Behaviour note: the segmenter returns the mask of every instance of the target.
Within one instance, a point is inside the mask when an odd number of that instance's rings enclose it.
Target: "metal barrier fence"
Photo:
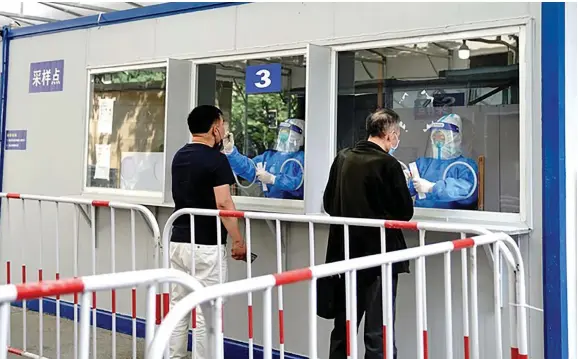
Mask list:
[[[21,268],[21,283],[26,284],[30,277],[30,270],[25,263],[26,259],[30,260],[31,249],[35,247],[38,251],[38,258],[31,258],[37,265],[37,277],[40,282],[45,281],[46,275],[44,266],[48,259],[54,260],[49,265],[54,268],[54,278],[79,276],[79,245],[86,245],[85,237],[90,238],[90,274],[97,274],[97,261],[102,259],[103,251],[97,251],[97,240],[99,236],[97,229],[97,208],[107,207],[110,211],[110,267],[106,271],[117,272],[117,231],[117,210],[129,211],[130,217],[130,260],[130,270],[137,270],[136,248],[137,244],[136,218],[139,213],[150,230],[150,239],[145,243],[153,249],[154,267],[160,268],[160,228],[152,212],[143,206],[111,201],[107,201],[10,193],[0,193],[0,200],[6,199],[3,215],[6,215],[4,233],[9,235],[2,237],[2,244],[5,248],[12,240],[19,248],[22,263]],[[27,301],[31,298],[25,297],[22,301],[22,348],[11,348],[11,353],[34,358],[38,356],[27,352],[27,346],[29,331],[27,325]],[[133,287],[131,291],[130,303],[132,320],[132,359],[137,357],[137,288]],[[116,358],[117,302],[116,289],[111,289],[112,347],[113,358]],[[61,292],[55,295],[56,301],[56,356],[60,358],[61,324]],[[38,357],[43,358],[44,300],[38,302],[39,318]],[[13,258],[8,258],[5,250],[0,250],[1,260],[6,262],[6,284],[17,281],[12,272],[14,265]],[[75,293],[73,300],[74,318],[74,342],[76,346],[78,335],[78,297]],[[92,317],[93,337],[96,338],[97,320],[97,295],[93,292],[92,301]],[[78,220],[81,214],[90,226],[90,234],[81,235]],[[70,226],[62,227],[61,222],[64,212],[69,212],[69,207],[73,207]],[[159,325],[161,320],[161,298],[159,293],[156,297],[156,324]],[[54,230],[53,234],[46,234],[42,227],[45,222],[50,222]],[[69,260],[72,256],[72,271],[69,263],[63,263],[62,248],[71,248],[64,256]],[[20,232],[18,234],[14,218],[21,215]],[[63,242],[64,235],[72,233],[72,244]],[[39,235],[30,235],[39,227]],[[16,207],[14,202],[20,202],[20,212]],[[85,258],[80,258],[81,264],[87,265]],[[61,268],[65,268],[65,273],[61,273]]]
[[[274,220],[275,226],[277,273],[283,272],[281,224],[286,222],[309,223],[309,265],[314,266],[314,230],[316,224],[334,224],[346,226],[384,227],[384,220],[378,220],[318,216],[290,215],[286,214],[186,209],[174,213],[169,219],[164,229],[161,247],[159,228],[153,214],[143,206],[124,203],[60,197],[54,197],[0,193],[0,199],[6,198],[7,230],[11,239],[14,222],[10,221],[18,210],[12,206],[14,201],[21,202],[22,228],[26,228],[37,221],[24,221],[35,214],[28,202],[36,202],[38,210],[36,217],[39,221],[42,230],[43,217],[47,218],[47,202],[52,203],[54,212],[54,234],[53,241],[44,239],[46,235],[41,229],[38,244],[40,254],[38,260],[38,280],[43,281],[43,255],[47,255],[43,249],[46,244],[59,248],[61,244],[61,228],[59,219],[63,205],[75,206],[71,225],[74,238],[72,245],[73,269],[70,274],[74,277],[78,277],[78,244],[80,240],[78,214],[82,214],[91,225],[90,236],[91,274],[96,274],[97,258],[97,208],[102,207],[110,207],[110,267],[106,270],[114,273],[117,269],[115,265],[116,257],[116,210],[128,210],[130,214],[131,260],[131,270],[136,270],[136,213],[141,214],[150,229],[154,255],[154,267],[160,267],[161,249],[165,248],[162,254],[162,268],[170,268],[169,247],[170,232],[173,223],[180,215],[189,215],[194,229],[194,216],[214,216],[220,233],[220,217],[233,217],[245,219],[245,236],[248,252],[251,253],[251,220]],[[385,228],[398,228],[419,231],[420,246],[425,245],[425,231],[460,233],[463,239],[468,234],[486,234],[490,232],[480,227],[432,222],[411,222],[385,221]],[[425,293],[426,281],[424,270],[418,271],[424,294],[421,315],[421,323],[424,340],[424,353],[428,352],[427,321],[427,313]],[[470,349],[470,337],[468,316],[470,300],[467,291],[463,292],[464,349],[467,354]],[[282,288],[278,288],[278,302],[280,357],[284,358],[284,329],[283,296]],[[132,334],[132,357],[136,359],[136,301],[136,288],[132,288],[131,296]],[[248,322],[249,358],[253,358],[253,315],[252,294],[248,292]],[[111,292],[112,322],[112,358],[116,357],[116,290]],[[27,329],[26,320],[27,311],[24,309],[22,323],[23,349],[13,351],[26,356]],[[162,313],[165,317],[169,310],[169,287],[166,283],[163,287]],[[56,296],[57,349],[60,347],[60,296]],[[12,271],[14,263],[4,256],[5,251],[0,251],[6,263],[6,277],[7,283],[13,282]],[[462,280],[464,287],[468,287],[467,262],[467,255],[462,251]],[[60,278],[61,255],[60,250],[55,250],[55,278]],[[94,295],[92,314],[93,335],[96,335],[96,295]],[[77,336],[77,314],[78,298],[74,296],[74,332]],[[161,321],[161,296],[157,293],[157,326]],[[39,332],[43,332],[43,300],[39,304],[40,317]],[[27,268],[23,263],[21,277],[23,283],[27,282]],[[42,334],[39,334],[39,357],[43,356]],[[251,262],[247,261],[247,277],[252,278]],[[385,229],[381,237],[382,251],[385,252]],[[472,309],[477,306],[477,298],[473,297],[471,301]],[[425,268],[425,257],[417,267]],[[192,326],[195,332],[196,321],[193,315]],[[26,255],[27,249],[22,247],[22,256]],[[349,258],[349,250],[346,245],[346,258]],[[26,300],[21,303],[26,310]],[[82,206],[89,206],[88,211]],[[193,341],[197,338],[193,334]]]
[[[272,288],[309,280],[308,316],[309,336],[309,358],[318,358],[317,343],[317,292],[316,279],[344,273],[347,279],[345,292],[349,299],[346,307],[349,314],[347,345],[348,357],[357,358],[356,277],[359,270],[381,266],[381,277],[384,290],[382,294],[383,310],[384,353],[387,359],[393,359],[392,264],[408,260],[414,261],[417,268],[417,273],[423,273],[423,259],[436,255],[444,255],[445,325],[445,358],[454,358],[452,340],[451,251],[470,252],[471,264],[469,269],[472,281],[469,287],[472,300],[472,345],[471,358],[480,359],[478,336],[477,285],[476,251],[478,246],[493,244],[494,259],[502,257],[509,266],[510,280],[509,298],[515,309],[509,306],[511,354],[512,359],[528,359],[528,352],[526,314],[525,277],[521,254],[515,242],[503,232],[418,247],[392,252],[358,258],[221,284],[207,287],[203,290],[191,293],[173,307],[161,324],[147,354],[148,359],[161,358],[169,342],[171,334],[178,322],[187,316],[192,309],[200,305],[211,303],[209,308],[202,309],[205,314],[211,313],[212,320],[209,325],[209,346],[212,351],[208,357],[219,359],[223,358],[223,343],[221,335],[222,323],[218,318],[221,312],[218,303],[226,297],[259,291],[263,292],[263,307],[264,359],[272,359]],[[416,313],[417,311],[416,336],[419,359],[427,358],[425,339],[422,332],[422,314],[425,294],[421,275],[416,275]],[[502,322],[498,297],[494,294],[494,318],[496,345],[495,359],[503,358],[502,337]],[[494,265],[494,290],[498,290],[499,282],[499,267]],[[386,228],[393,226],[387,222],[381,228],[383,239]]]
[[[12,301],[21,300],[29,300],[52,296],[60,296],[70,294],[80,294],[80,336],[78,346],[75,342],[74,359],[88,359],[90,352],[90,323],[91,297],[99,291],[146,286],[146,331],[145,340],[147,349],[149,347],[155,334],[155,330],[157,299],[156,300],[157,283],[174,283],[185,287],[192,292],[200,291],[204,288],[197,280],[180,271],[171,269],[153,269],[147,270],[96,275],[70,279],[43,281],[15,285],[11,284],[0,286],[0,348],[7,348],[10,334],[10,305]],[[96,336],[92,337],[92,355],[96,358]],[[9,350],[0,350],[0,359],[6,359]],[[211,309],[207,307],[206,312]]]
[[[226,211],[199,209],[181,209],[170,216],[165,225],[162,238],[163,248],[167,248],[163,253],[163,267],[170,268],[170,261],[169,246],[172,226],[176,219],[184,215],[190,215],[191,242],[193,249],[195,242],[195,217],[200,216],[215,217],[218,241],[221,237],[221,217],[234,217],[245,221],[245,238],[247,246],[247,252],[251,254],[251,226],[252,220],[275,221],[275,230],[277,273],[283,272],[283,263],[281,231],[281,222],[302,223],[308,223],[309,261],[309,266],[315,266],[314,258],[315,225],[343,225],[345,230],[345,239],[349,238],[349,226],[382,228],[381,239],[381,251],[385,254],[386,228],[419,231],[419,246],[425,246],[426,231],[454,233],[459,233],[463,239],[469,234],[479,235],[492,233],[481,227],[464,224],[453,224],[442,222],[410,222],[369,219],[334,217],[319,215],[300,215],[258,212]],[[479,345],[477,341],[469,341],[472,336],[477,338],[477,323],[473,323],[471,327],[474,332],[470,333],[469,312],[471,304],[472,310],[477,310],[478,300],[477,296],[469,297],[467,291],[462,291],[463,311],[463,329],[464,351],[468,356],[472,346]],[[428,347],[428,335],[425,258],[420,258],[417,262],[417,272],[420,279],[421,290],[424,294],[420,297],[423,301],[420,307],[420,326],[423,337],[424,346],[423,350],[427,359]],[[279,350],[281,359],[283,359],[285,351],[284,344],[285,340],[283,302],[283,287],[278,287]],[[254,341],[253,336],[253,315],[252,292],[247,292],[249,359],[253,358]],[[463,288],[468,288],[468,261],[466,253],[462,250],[461,257],[461,277]],[[169,312],[169,288],[166,284],[163,290],[163,317]],[[196,312],[193,308],[192,320],[193,340],[193,348],[195,348]],[[248,259],[246,267],[247,278],[252,278],[251,261]],[[345,240],[345,259],[349,259],[349,242]],[[191,259],[193,275],[195,268],[194,252]],[[472,265],[476,266],[476,258],[472,257]],[[492,253],[490,248],[486,247],[487,253]],[[222,269],[220,256],[218,266]],[[350,302],[350,298],[348,294],[345,301]],[[220,274],[220,284],[224,275]],[[348,312],[347,320],[352,320]],[[349,283],[347,275],[345,280]],[[494,260],[492,255],[489,260]]]

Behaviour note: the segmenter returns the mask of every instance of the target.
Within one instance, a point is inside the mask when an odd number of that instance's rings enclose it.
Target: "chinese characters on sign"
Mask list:
[[[99,98],[98,101],[99,106],[98,123],[98,127],[97,129],[99,134],[112,134],[113,119],[115,98]]]
[[[431,119],[432,120],[436,120],[446,114],[451,113],[450,109],[446,107],[433,107],[429,106],[425,107],[419,106],[415,106],[414,111],[415,119],[427,120]]]
[[[29,93],[49,92],[62,91],[63,89],[64,60],[54,60],[56,61],[39,62],[30,64]]]
[[[7,130],[6,135],[6,143],[5,150],[26,150],[27,140],[27,130]]]

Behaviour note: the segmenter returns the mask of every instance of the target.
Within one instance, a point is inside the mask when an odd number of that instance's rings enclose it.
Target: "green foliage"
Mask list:
[[[244,84],[235,83],[233,87],[232,104],[230,124],[230,131],[234,133],[236,147],[243,153],[251,157],[262,153],[266,150],[274,147],[277,135],[277,128],[269,128],[269,122],[267,116],[268,112],[272,110],[277,110],[276,124],[278,124],[294,115],[297,109],[297,97],[286,92],[276,93],[246,95],[244,89]],[[245,111],[246,113],[246,123],[245,120]]]
[[[157,69],[136,70],[120,71],[118,72],[95,75],[97,82],[101,83],[109,81],[113,84],[122,84],[137,83],[144,84],[152,82],[164,82],[166,79],[166,72],[164,68],[159,68]]]

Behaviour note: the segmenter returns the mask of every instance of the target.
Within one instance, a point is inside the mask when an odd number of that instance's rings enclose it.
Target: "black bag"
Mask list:
[[[345,287],[344,274],[334,275],[334,276],[319,278],[316,283],[317,289],[317,315],[322,318],[327,319],[334,319],[340,308],[343,304],[344,291]]]

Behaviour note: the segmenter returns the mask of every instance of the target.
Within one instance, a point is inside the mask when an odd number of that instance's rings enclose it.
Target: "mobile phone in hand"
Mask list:
[[[258,256],[257,254],[253,253],[251,253],[251,263],[253,263]],[[243,261],[247,262],[247,258],[244,258]]]

